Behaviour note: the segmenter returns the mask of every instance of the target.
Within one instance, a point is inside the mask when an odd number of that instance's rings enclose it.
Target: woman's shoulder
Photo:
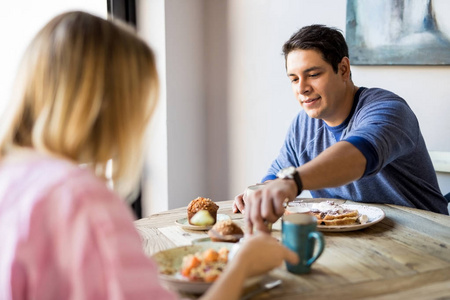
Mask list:
[[[49,155],[37,153],[29,153],[25,156],[21,156],[21,160],[12,159],[1,163],[0,170],[0,204],[2,208],[0,215],[8,215],[22,225],[34,229],[37,236],[51,236],[55,238],[64,233],[72,232],[84,224],[112,224],[108,227],[115,227],[115,221],[132,223],[133,217],[126,204],[121,200],[120,196],[110,189],[104,181],[96,176],[89,168],[80,166],[68,160]],[[24,222],[18,222],[20,218]],[[94,225],[93,229],[97,230]]]
[[[55,211],[61,207],[73,209],[78,209],[84,206],[88,205],[88,200],[92,203],[106,201],[105,199],[112,199],[116,198],[120,202],[119,198],[114,192],[109,189],[104,181],[100,179],[87,167],[80,166],[69,160],[56,156],[29,151],[15,153],[3,160],[0,166],[0,191],[1,201],[8,206],[13,207],[19,204],[17,207],[40,208],[41,213],[48,209]]]
[[[54,175],[54,177],[60,176],[62,172],[67,172],[74,171],[78,166],[73,162],[67,159],[49,154],[42,153],[29,149],[18,149],[1,159],[0,171],[7,169],[8,172],[15,170],[18,172],[25,172],[25,175],[31,175],[34,173],[47,173],[47,175]],[[46,176],[42,179],[48,179],[52,176]],[[50,171],[60,171],[55,173]]]

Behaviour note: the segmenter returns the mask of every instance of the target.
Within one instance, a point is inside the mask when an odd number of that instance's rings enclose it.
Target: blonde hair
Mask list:
[[[37,34],[27,49],[20,66],[10,106],[4,119],[0,134],[0,149],[2,158],[16,147],[30,147],[37,151],[64,157],[80,164],[85,163],[90,165],[98,176],[106,179],[105,171],[108,160],[113,162],[112,178],[115,186],[123,195],[130,191],[135,185],[142,169],[143,153],[143,139],[146,127],[157,101],[158,89],[158,81],[153,53],[149,47],[130,30],[122,25],[82,12],[68,12],[55,17]]]

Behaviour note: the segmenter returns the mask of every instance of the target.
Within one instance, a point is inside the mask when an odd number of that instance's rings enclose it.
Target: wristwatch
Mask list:
[[[297,197],[301,192],[302,192],[303,188],[302,182],[298,171],[297,171],[295,167],[291,166],[280,170],[277,174],[277,177],[283,179],[293,179],[295,182],[298,189]]]

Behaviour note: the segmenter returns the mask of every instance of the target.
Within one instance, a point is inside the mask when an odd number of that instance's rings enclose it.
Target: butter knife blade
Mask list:
[[[282,283],[282,280],[280,279],[278,280],[271,281],[262,285],[258,288],[253,291],[250,292],[242,297],[241,300],[248,300],[257,295],[263,292],[274,288],[278,286]]]

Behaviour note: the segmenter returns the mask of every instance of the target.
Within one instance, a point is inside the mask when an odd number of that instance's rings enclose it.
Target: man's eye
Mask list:
[[[291,82],[294,83],[298,82],[298,78],[295,78],[291,79]]]
[[[317,77],[321,74],[319,73],[313,73],[308,76],[312,77]]]

